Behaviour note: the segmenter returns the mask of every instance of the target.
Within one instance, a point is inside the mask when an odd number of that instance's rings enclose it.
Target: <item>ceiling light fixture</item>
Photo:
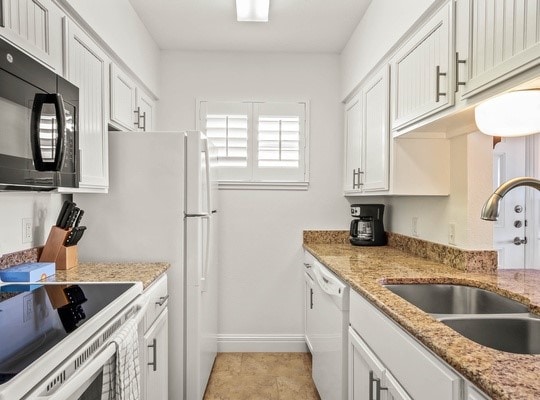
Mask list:
[[[237,21],[242,22],[268,22],[269,10],[269,0],[236,0]]]
[[[478,129],[483,133],[493,136],[501,136],[506,137],[532,135],[540,132],[540,89],[524,90],[505,93],[490,99],[478,105],[475,109],[475,118]]]

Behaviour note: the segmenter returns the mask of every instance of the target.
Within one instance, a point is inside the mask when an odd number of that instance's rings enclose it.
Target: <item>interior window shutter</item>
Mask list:
[[[217,150],[218,162],[220,169],[220,179],[225,180],[249,180],[251,177],[251,158],[249,154],[249,146],[250,104],[237,102],[204,102],[204,112],[201,114],[204,119],[200,125]]]
[[[254,169],[254,179],[262,181],[289,181],[300,182],[305,180],[305,162],[306,128],[305,120],[306,108],[306,103],[265,103],[254,103],[254,128],[256,137],[254,147],[255,154]]]

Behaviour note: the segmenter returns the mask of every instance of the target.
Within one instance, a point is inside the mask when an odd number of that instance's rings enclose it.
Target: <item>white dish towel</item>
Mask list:
[[[103,369],[102,400],[140,400],[140,371],[137,323],[134,319],[130,319],[121,328],[112,339],[116,346],[116,355],[110,359]]]

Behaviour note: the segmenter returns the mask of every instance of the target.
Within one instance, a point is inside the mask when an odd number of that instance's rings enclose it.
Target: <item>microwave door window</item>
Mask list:
[[[31,109],[4,98],[0,97],[0,118],[2,122],[0,125],[0,152],[4,155],[28,160],[32,158],[31,147],[27,135],[21,134],[21,132],[30,132],[30,121]]]
[[[49,103],[43,105],[39,123],[39,129],[38,133],[39,137],[39,147],[41,152],[42,160],[48,163],[54,162],[56,148],[58,141],[58,126],[56,118],[56,111],[54,105]]]

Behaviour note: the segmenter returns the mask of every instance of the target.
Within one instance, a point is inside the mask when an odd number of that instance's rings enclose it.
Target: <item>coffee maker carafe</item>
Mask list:
[[[387,239],[383,224],[384,205],[380,204],[353,204],[351,207],[351,215],[356,218],[351,221],[350,230],[350,243],[354,245],[363,246],[381,246],[387,244]]]

